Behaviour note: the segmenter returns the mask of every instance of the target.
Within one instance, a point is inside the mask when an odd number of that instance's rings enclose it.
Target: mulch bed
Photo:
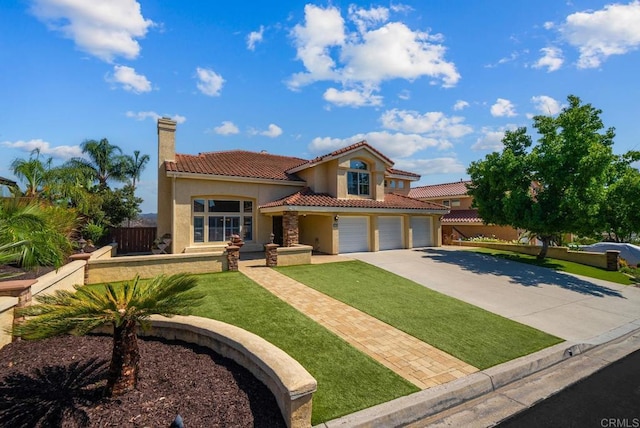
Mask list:
[[[140,375],[137,389],[114,399],[103,398],[103,394],[112,344],[111,336],[61,336],[43,340],[14,342],[0,349],[0,426],[29,427],[169,427],[178,413],[183,419],[185,428],[208,427],[286,427],[272,393],[246,369],[208,349],[179,342],[150,339],[139,339],[141,355]]]

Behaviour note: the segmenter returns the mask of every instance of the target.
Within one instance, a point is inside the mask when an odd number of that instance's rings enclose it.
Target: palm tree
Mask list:
[[[28,269],[41,266],[52,266],[58,268],[64,263],[66,256],[72,252],[70,237],[76,226],[77,218],[75,211],[47,205],[40,201],[27,201],[13,198],[0,200],[0,245],[15,245],[14,249],[20,252],[18,263],[21,267]]]
[[[84,171],[90,177],[97,182],[101,189],[108,188],[108,180],[125,181],[127,177],[127,157],[123,155],[120,147],[110,144],[108,139],[104,138],[99,141],[93,140],[87,140],[81,143],[82,152],[88,156],[89,160],[81,158],[74,158],[67,162],[67,166],[78,168]]]
[[[104,324],[109,323],[113,324],[113,349],[108,375],[106,391],[107,396],[120,395],[136,387],[138,378],[140,356],[136,330],[139,323],[143,328],[149,324],[145,321],[154,313],[169,317],[180,314],[185,315],[190,313],[192,308],[198,304],[205,295],[191,290],[198,284],[195,277],[183,274],[169,276],[158,276],[147,282],[143,282],[137,277],[124,283],[82,286],[76,284],[74,292],[59,290],[52,295],[43,295],[35,297],[38,304],[20,309],[17,316],[32,316],[27,321],[15,326],[12,334],[28,339],[39,339],[67,333],[83,335]]]
[[[134,191],[136,187],[136,181],[140,179],[140,174],[145,168],[150,159],[149,155],[147,154],[140,156],[140,151],[135,149],[134,153],[134,157],[128,156],[127,174],[132,180],[132,184]]]
[[[25,187],[24,196],[31,197],[37,197],[43,192],[48,183],[51,167],[52,158],[50,157],[43,162],[40,158],[40,150],[36,149],[32,151],[28,160],[19,158],[12,161],[11,166],[13,174],[25,183]]]

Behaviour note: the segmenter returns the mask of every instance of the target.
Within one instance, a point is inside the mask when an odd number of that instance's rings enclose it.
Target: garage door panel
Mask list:
[[[339,233],[339,253],[360,252],[369,251],[369,229],[367,217],[340,217],[338,229]]]
[[[433,246],[434,244],[432,234],[432,217],[411,217],[411,223],[413,242],[413,248],[420,247]]]
[[[379,249],[382,250],[398,249],[403,248],[402,217],[397,216],[383,216],[378,218],[379,244]]]

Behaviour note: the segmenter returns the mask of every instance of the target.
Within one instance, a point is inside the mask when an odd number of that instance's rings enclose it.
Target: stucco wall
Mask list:
[[[87,284],[91,284],[129,280],[138,275],[142,278],[149,278],[163,274],[191,273],[196,274],[201,273],[220,272],[227,269],[227,261],[226,254],[220,252],[181,254],[134,256],[120,257],[103,260],[89,260]]]
[[[295,245],[291,247],[277,247],[277,266],[283,266],[302,265],[307,264],[311,264],[312,247],[308,245]]]
[[[505,226],[495,226],[480,224],[464,224],[455,226],[447,225],[443,225],[443,237],[445,242],[449,239],[454,240],[466,237],[468,238],[480,236],[490,237],[494,237],[501,240],[507,241],[518,240],[518,235],[517,230],[511,227]],[[454,233],[454,227],[460,233]],[[460,236],[461,232],[464,236]]]
[[[297,186],[209,180],[198,180],[182,178],[177,178],[175,186],[175,216],[172,246],[173,253],[191,252],[185,250],[192,247],[208,247],[212,243],[192,243],[192,237],[193,233],[192,199],[197,198],[209,199],[213,198],[244,199],[252,200],[254,204],[254,231],[253,241],[246,241],[242,251],[262,251],[264,243],[268,242],[272,229],[271,217],[258,214],[258,206],[265,203],[287,196],[303,188],[304,182]]]
[[[299,216],[300,239],[300,243],[312,246],[314,250],[329,254],[333,254],[333,239],[334,241],[332,222],[333,224],[333,214],[329,214],[327,215],[315,215]]]

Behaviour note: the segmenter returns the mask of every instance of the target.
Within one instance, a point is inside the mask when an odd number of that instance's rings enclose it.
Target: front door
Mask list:
[[[274,243],[283,246],[283,216],[272,216],[272,232],[274,236]]]

